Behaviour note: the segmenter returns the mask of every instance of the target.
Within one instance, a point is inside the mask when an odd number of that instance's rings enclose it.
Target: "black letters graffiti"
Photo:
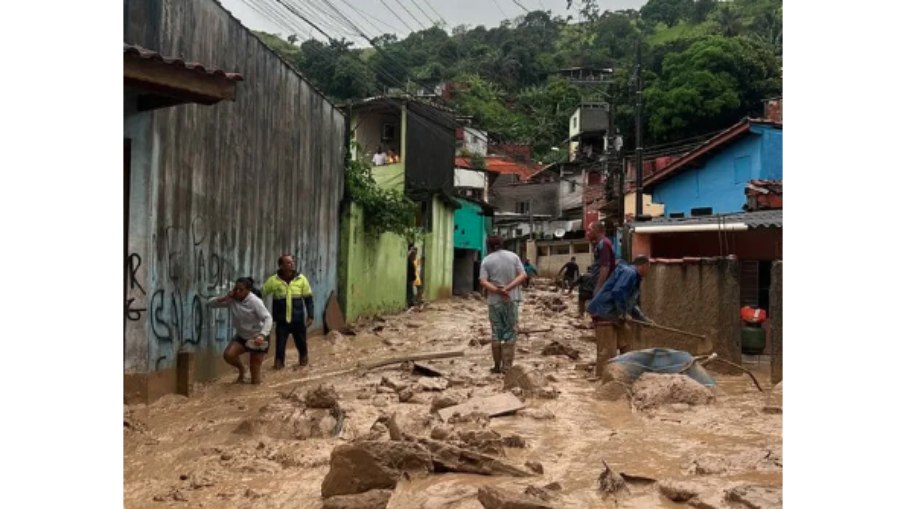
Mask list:
[[[136,253],[131,253],[126,261],[128,269],[129,288],[132,290],[138,287],[142,294],[146,294],[145,290],[139,282],[136,276],[139,267],[141,266],[142,260],[140,255]]]
[[[151,308],[151,328],[154,335],[159,341],[172,342],[172,336],[169,324],[166,321],[164,311],[164,294],[163,290],[157,290],[152,296],[150,310]]]
[[[128,320],[133,321],[137,321],[141,319],[142,313],[146,311],[146,308],[133,308],[132,306],[135,300],[134,298],[128,298],[126,305],[126,309],[125,313]]]

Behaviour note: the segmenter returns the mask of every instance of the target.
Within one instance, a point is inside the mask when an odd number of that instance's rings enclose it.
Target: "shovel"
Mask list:
[[[630,318],[629,322],[652,328],[666,331],[684,335],[698,338],[702,340],[706,340],[707,339],[705,335],[689,332],[674,328],[656,324],[648,322],[641,321]]]

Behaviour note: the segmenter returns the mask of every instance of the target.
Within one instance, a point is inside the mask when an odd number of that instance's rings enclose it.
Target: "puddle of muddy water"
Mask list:
[[[310,338],[311,367],[301,370],[266,371],[262,387],[229,384],[230,376],[204,386],[195,398],[168,397],[151,405],[127,408],[127,416],[137,423],[124,430],[124,503],[129,508],[178,506],[321,508],[320,485],[328,470],[329,453],[338,445],[368,434],[375,420],[398,409],[427,408],[438,392],[414,392],[413,403],[399,403],[393,393],[382,399],[377,387],[384,376],[414,382],[418,379],[393,365],[364,375],[356,371],[307,382],[300,380],[352,368],[358,360],[372,361],[412,352],[435,351],[457,348],[487,333],[486,308],[481,300],[458,299],[430,306],[425,311],[386,317],[386,322],[358,326],[358,335],[329,344],[322,338]],[[541,462],[544,474],[522,479],[447,473],[399,482],[388,508],[481,508],[475,493],[484,484],[521,492],[527,487],[557,482],[563,486],[552,506],[567,508],[608,507],[686,507],[659,495],[656,485],[630,484],[628,492],[605,500],[596,487],[605,460],[616,471],[662,480],[682,480],[695,483],[710,494],[744,483],[782,488],[782,416],[761,413],[764,398],[746,377],[718,376],[719,394],[715,404],[678,411],[664,408],[648,412],[633,411],[627,403],[595,399],[595,384],[585,379],[589,374],[575,366],[594,359],[594,344],[582,338],[592,331],[575,328],[574,305],[560,315],[548,312],[538,301],[553,294],[535,289],[527,293],[534,298],[523,306],[523,329],[553,329],[520,338],[517,362],[538,368],[561,393],[555,400],[527,399],[528,408],[551,411],[555,419],[536,419],[520,414],[490,419],[489,428],[505,436],[516,434],[527,440],[528,448],[506,448],[506,460],[520,466],[528,461]],[[234,434],[241,421],[258,416],[260,408],[281,398],[280,393],[312,389],[320,383],[336,386],[346,418],[339,437],[297,440]],[[435,362],[454,383],[444,393],[465,395],[502,392],[503,378],[489,375],[489,346],[467,346],[465,357]],[[556,339],[580,350],[580,360],[540,356],[543,346]],[[696,460],[705,465],[698,469],[720,473],[696,474]],[[767,372],[756,373],[766,386]],[[375,406],[376,401],[386,399],[388,406]],[[292,349],[286,363],[295,361]]]

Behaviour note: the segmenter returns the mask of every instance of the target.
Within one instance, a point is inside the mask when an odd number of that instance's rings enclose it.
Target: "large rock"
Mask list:
[[[659,492],[667,498],[675,502],[686,502],[699,495],[699,490],[693,485],[691,483],[679,481],[660,481],[658,484]]]
[[[485,509],[554,509],[552,506],[538,499],[523,494],[506,491],[498,488],[487,486],[481,486],[478,491],[478,500]]]
[[[418,386],[422,388],[422,390],[427,391],[442,391],[446,389],[449,385],[448,380],[444,378],[432,377],[420,377],[417,382]]]
[[[517,387],[521,388],[524,392],[532,393],[540,389],[543,385],[540,375],[534,370],[522,364],[511,367],[507,372],[504,381],[504,388],[508,390]]]
[[[698,405],[710,403],[715,398],[711,390],[689,377],[681,374],[666,374],[644,373],[632,386],[632,402],[635,407],[642,410],[654,408],[665,404],[684,403],[691,405]]]
[[[388,420],[387,425],[391,440],[402,440],[426,434],[428,428],[432,422],[430,414],[418,410],[400,409],[393,413]]]
[[[330,459],[330,468],[322,483],[321,489],[322,497],[362,493],[374,489],[394,489],[403,471],[414,475],[433,472],[433,463],[430,453],[421,445],[411,442],[389,442],[363,441],[353,444],[346,444],[338,446],[332,451]]]
[[[392,490],[383,490],[375,489],[363,493],[350,495],[340,495],[331,497],[325,500],[323,504],[323,509],[384,509],[388,504],[393,492]]]
[[[753,485],[745,485],[732,488],[726,492],[726,500],[735,503],[741,504],[745,507],[751,509],[778,509],[782,508],[782,490],[779,488]]]
[[[425,446],[430,452],[436,472],[451,472],[470,473],[484,475],[505,475],[519,477],[531,477],[533,473],[519,467],[484,454],[445,443],[429,439],[419,439],[418,443]]]

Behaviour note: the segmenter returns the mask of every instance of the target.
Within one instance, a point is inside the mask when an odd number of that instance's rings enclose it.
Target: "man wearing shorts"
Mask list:
[[[211,298],[207,303],[208,307],[219,308],[229,308],[235,333],[231,341],[227,346],[224,352],[224,360],[239,370],[239,376],[236,382],[241,383],[245,382],[246,370],[240,357],[244,353],[250,353],[249,364],[251,375],[251,384],[261,384],[261,366],[269,347],[267,338],[270,333],[273,322],[272,318],[261,299],[251,292],[255,282],[251,278],[245,277],[237,280],[233,289],[225,296]]]
[[[515,354],[515,342],[517,338],[518,307],[522,298],[521,285],[526,278],[524,267],[518,255],[503,248],[503,240],[498,236],[492,236],[487,239],[490,253],[482,261],[480,268],[480,285],[487,290],[492,339],[491,343],[494,366],[491,371],[495,373],[504,373],[512,367]]]

